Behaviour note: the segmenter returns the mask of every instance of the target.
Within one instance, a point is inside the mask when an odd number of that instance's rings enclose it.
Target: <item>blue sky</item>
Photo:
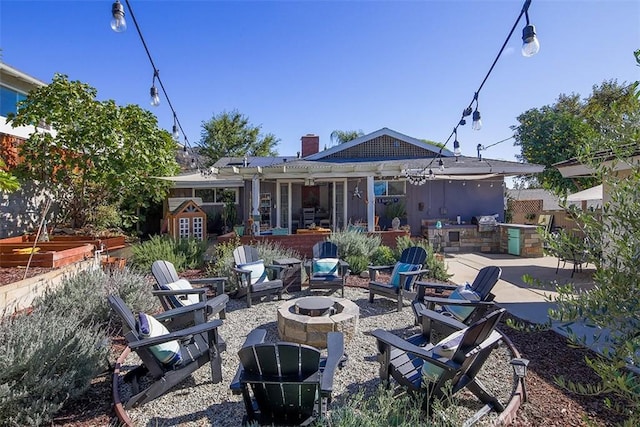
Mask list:
[[[293,155],[300,150],[300,136],[310,133],[319,134],[321,147],[332,145],[329,136],[333,130],[360,130],[367,133],[386,127],[411,136],[444,142],[471,100],[521,10],[523,1],[500,0],[396,1],[170,1],[130,0],[147,45],[191,146],[199,142],[202,122],[223,111],[238,110],[265,133],[272,133],[281,140],[277,148],[280,154]],[[640,68],[635,66],[633,51],[640,48],[640,2],[619,0],[587,1],[533,0],[529,10],[530,22],[536,26],[541,45],[539,54],[527,59],[520,54],[523,18],[478,98],[484,126],[481,131],[472,131],[470,123],[458,130],[463,155],[475,156],[477,143],[488,146],[513,134],[509,126],[517,124],[516,117],[524,111],[553,103],[561,93],[578,93],[585,98],[602,81],[616,78],[619,83],[640,80]],[[96,87],[99,99],[114,99],[119,105],[138,104],[157,115],[160,126],[170,131],[174,120],[165,98],[159,107],[150,107],[147,97],[154,73],[128,12],[126,33],[114,33],[109,26],[112,1],[0,1],[0,43],[2,61],[48,83],[57,71]],[[519,151],[510,140],[485,150],[484,157],[511,160]]]

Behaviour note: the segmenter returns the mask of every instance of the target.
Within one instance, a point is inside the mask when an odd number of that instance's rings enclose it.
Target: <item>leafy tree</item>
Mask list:
[[[5,162],[0,158],[0,191],[8,191],[8,192],[17,190],[20,187],[17,178],[10,174],[4,170],[5,166]]]
[[[36,130],[17,148],[24,159],[15,172],[26,179],[31,179],[54,194],[65,220],[73,227],[83,227],[88,222],[87,214],[102,206],[117,206],[123,217],[125,226],[132,226],[137,219],[135,213],[140,208],[163,199],[171,184],[151,177],[174,174],[178,169],[175,160],[175,145],[169,133],[158,128],[155,116],[135,105],[119,107],[112,100],[96,101],[97,90],[86,84],[78,81],[69,81],[66,75],[56,74],[49,85],[33,90],[19,106],[18,113],[7,118],[13,127],[46,124],[55,130],[51,132]]]
[[[210,166],[222,157],[265,156],[276,156],[275,146],[280,141],[272,134],[261,135],[261,126],[255,126],[249,123],[249,118],[235,110],[229,112],[225,111],[212,117],[209,121],[202,121],[201,137],[199,153],[207,158],[205,166]]]
[[[640,119],[640,111],[628,108],[635,103],[626,96],[619,98],[614,95],[614,100],[609,103],[609,108],[594,115],[592,127],[603,131],[597,137],[588,141],[578,153],[578,160],[593,169],[596,180],[605,184],[608,196],[599,215],[589,211],[573,210],[577,223],[587,237],[588,248],[593,256],[591,260],[597,267],[594,277],[595,287],[587,292],[577,292],[572,285],[560,288],[556,298],[557,308],[549,313],[553,319],[565,321],[581,320],[611,332],[600,337],[605,349],[604,354],[586,360],[601,380],[599,384],[589,385],[559,382],[575,392],[606,395],[605,403],[623,413],[627,418],[624,425],[640,425],[640,319],[640,288],[638,284],[638,267],[640,260],[640,164],[628,160],[640,154],[640,130],[637,124]],[[573,334],[570,339],[575,343],[585,346],[592,337]],[[623,89],[635,94],[637,101],[639,81]],[[624,165],[629,171],[621,172],[617,171],[619,165]],[[640,50],[635,52],[636,60],[640,66]],[[608,96],[609,88],[605,88],[599,96]],[[612,123],[618,118],[620,123]]]
[[[363,130],[349,130],[345,131],[339,130],[334,130],[330,135],[330,139],[334,144],[338,144],[345,143],[358,138],[364,135]]]
[[[578,188],[595,185],[594,179],[588,178],[572,181],[562,177],[552,164],[574,158],[587,146],[591,150],[598,150],[603,147],[592,144],[596,141],[602,141],[620,132],[627,132],[631,128],[637,129],[640,124],[635,118],[640,110],[640,102],[635,95],[635,84],[620,85],[615,80],[603,82],[600,86],[594,86],[592,95],[583,101],[578,94],[567,95],[561,94],[555,104],[529,110],[517,117],[519,124],[515,129],[515,145],[521,147],[520,160],[545,165],[545,170],[535,178],[525,178],[531,185],[538,183],[544,187],[557,189],[561,194],[568,190],[574,191]]]

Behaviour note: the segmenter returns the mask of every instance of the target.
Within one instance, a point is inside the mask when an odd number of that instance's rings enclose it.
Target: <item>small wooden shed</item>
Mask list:
[[[168,213],[166,222],[168,234],[176,239],[185,238],[195,238],[201,240],[206,240],[207,236],[206,228],[207,220],[206,212],[193,200],[185,200]]]

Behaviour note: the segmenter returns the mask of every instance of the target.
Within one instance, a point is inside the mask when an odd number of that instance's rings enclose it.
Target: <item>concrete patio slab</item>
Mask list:
[[[469,254],[447,254],[445,260],[449,273],[454,275],[449,279],[455,283],[472,282],[481,268],[490,265],[500,266],[502,270],[501,278],[493,289],[496,303],[518,318],[537,324],[544,324],[550,321],[548,314],[549,309],[554,308],[553,297],[557,295],[555,289],[557,285],[572,283],[580,290],[590,290],[594,285],[592,277],[595,270],[594,265],[586,265],[571,278],[572,265],[563,266],[561,261],[557,274],[558,259],[551,256],[536,258],[524,258],[506,254],[467,253]],[[587,345],[592,349],[599,352],[606,346],[606,338],[609,332],[583,323],[572,323],[552,322],[552,329],[564,336],[569,336],[572,332],[579,336],[585,336]],[[532,285],[524,279],[526,274],[536,280]]]

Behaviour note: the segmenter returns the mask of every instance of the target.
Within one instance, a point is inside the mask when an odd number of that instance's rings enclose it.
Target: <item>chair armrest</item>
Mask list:
[[[207,290],[203,288],[196,288],[192,289],[188,289],[168,290],[152,290],[152,294],[157,296],[166,295],[172,295],[195,294],[206,294]]]
[[[431,322],[441,324],[454,329],[460,330],[465,328],[469,326],[449,316],[447,316],[429,309],[422,309],[418,311],[420,315],[423,319],[427,319]]]
[[[237,273],[242,275],[245,274],[251,274],[251,271],[249,270],[244,270],[237,267],[232,267],[232,271],[233,271]]]
[[[240,380],[241,377],[244,372],[243,366],[240,364],[237,369],[235,374],[230,384],[230,389],[234,395],[238,395],[242,393],[242,386]]]
[[[321,388],[321,393],[331,395],[333,387],[333,381],[335,372],[344,354],[344,336],[342,332],[329,332],[327,335],[327,357],[322,376],[320,390]]]
[[[435,297],[423,297],[424,304],[428,307],[435,305],[443,306],[443,305],[466,306],[494,305],[493,301],[486,301],[480,300],[476,301],[460,299],[456,299]]]
[[[372,336],[376,338],[379,347],[381,343],[386,345],[417,356],[423,359],[430,358],[432,357],[432,353],[433,345],[429,344],[423,347],[415,345],[408,341],[385,330],[380,329],[376,329],[371,332]]]
[[[371,270],[377,271],[384,270],[390,270],[394,268],[394,266],[390,265],[387,265],[383,266],[368,266],[368,269]]]
[[[244,343],[243,342],[242,348],[263,343],[265,339],[266,335],[266,329],[255,329],[250,332],[247,336]]]
[[[133,350],[143,347],[147,347],[175,340],[180,340],[187,337],[204,333],[222,326],[222,321],[217,319],[211,321],[193,326],[156,337],[152,337],[128,343],[128,346]]]
[[[429,270],[427,269],[421,269],[423,270],[409,271],[403,272],[399,272],[400,277],[407,276],[420,276],[424,274],[429,272]]]
[[[154,318],[159,321],[164,321],[172,318],[179,317],[192,313],[196,311],[201,311],[206,309],[207,301],[201,301],[201,302],[180,307],[165,311],[154,315]]]
[[[454,290],[459,286],[457,285],[444,284],[421,281],[416,281],[415,285],[424,289],[433,289],[437,292],[441,292],[444,290]]]

